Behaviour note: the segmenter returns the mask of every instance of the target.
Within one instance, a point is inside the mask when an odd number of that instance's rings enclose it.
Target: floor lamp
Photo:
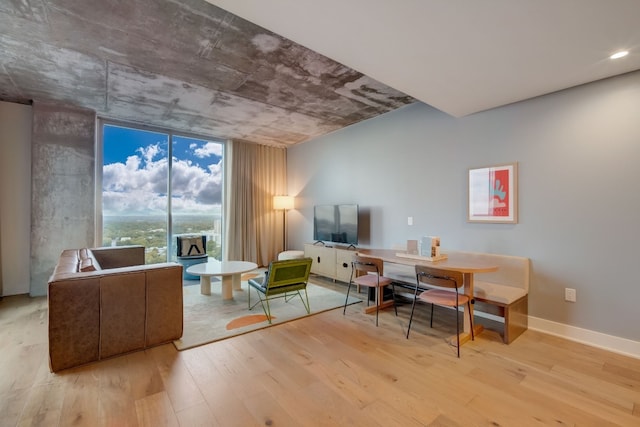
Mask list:
[[[286,252],[287,248],[287,239],[286,232],[287,224],[286,219],[287,211],[294,208],[294,196],[274,196],[273,201],[273,206],[275,210],[283,210],[283,248]]]

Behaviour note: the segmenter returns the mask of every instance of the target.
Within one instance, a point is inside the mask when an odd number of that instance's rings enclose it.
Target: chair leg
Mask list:
[[[350,290],[351,288],[352,282],[350,279],[348,286],[347,292],[346,295],[345,302],[343,310],[343,314],[344,316],[346,312],[346,308],[348,300]]]
[[[430,327],[433,328],[433,317],[434,309],[434,305],[432,302],[431,306],[430,323]]]
[[[379,300],[380,294],[380,290],[379,286],[376,286],[375,291],[376,289],[375,296],[375,301],[374,301],[376,305],[376,326],[378,326],[378,321],[379,305],[380,301]]]
[[[413,301],[412,306],[408,328],[406,337],[407,339],[409,338],[409,334],[412,322],[412,320],[415,308],[417,297],[417,286],[415,292]]]
[[[409,337],[411,325],[415,307],[415,298],[412,304],[412,308],[409,321],[408,326],[406,337],[408,339]]]
[[[460,338],[459,319],[459,313],[457,305],[455,308],[456,322],[456,328],[457,348],[457,356],[459,359],[460,355]]]
[[[249,286],[248,293],[248,302],[249,310],[252,310],[258,303],[262,303],[262,299],[261,299],[259,294],[259,301],[254,303],[255,304],[251,305],[250,294],[251,296],[251,286]],[[263,312],[264,310],[264,304],[262,304],[263,306]],[[256,292],[258,293],[257,289]],[[265,313],[266,315],[266,312]]]
[[[470,323],[471,333],[472,341],[475,339],[474,334],[474,325],[473,316],[471,315],[470,302],[469,300],[467,303],[467,312],[469,313]]]
[[[392,281],[392,295],[394,307],[396,317],[397,316],[398,316],[396,301],[395,286],[395,285]]]
[[[265,307],[265,305],[264,300],[263,300],[261,295],[258,292],[259,301],[254,304],[250,309],[251,310],[259,303],[260,303],[264,313],[267,317],[270,323],[270,317],[268,313],[267,307]]]
[[[298,296],[299,295],[304,306],[307,312],[307,314],[310,314],[310,307],[308,298],[308,294],[306,288],[304,289],[306,300],[306,304],[299,290],[298,292]]]
[[[265,294],[266,303],[267,311],[266,309],[266,314],[268,319],[268,323],[271,324],[272,322],[270,311],[269,299]],[[263,305],[263,310],[264,308],[264,303]]]

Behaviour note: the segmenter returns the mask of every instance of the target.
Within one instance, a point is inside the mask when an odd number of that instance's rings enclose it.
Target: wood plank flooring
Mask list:
[[[374,315],[363,315],[361,305],[349,306],[345,317],[339,309],[181,352],[170,344],[54,374],[49,372],[47,358],[47,299],[13,296],[0,301],[0,426],[404,426],[640,426],[640,361],[529,330],[508,347],[496,332],[488,330],[462,347],[460,360],[446,340],[455,330],[454,313],[437,311],[433,329],[428,328],[428,307],[420,306],[408,341],[405,336],[410,304],[401,305],[398,318],[391,309],[380,313],[380,326],[376,329]]]

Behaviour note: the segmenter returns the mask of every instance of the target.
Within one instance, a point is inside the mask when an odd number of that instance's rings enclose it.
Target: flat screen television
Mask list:
[[[358,242],[358,204],[341,204],[339,205],[318,205],[314,206],[314,240],[318,241],[349,244],[355,246]]]

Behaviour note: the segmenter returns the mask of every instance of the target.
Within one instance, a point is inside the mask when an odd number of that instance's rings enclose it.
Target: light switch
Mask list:
[[[409,215],[408,220],[407,222],[409,226],[412,226],[413,224],[413,218],[414,217],[410,216]]]

